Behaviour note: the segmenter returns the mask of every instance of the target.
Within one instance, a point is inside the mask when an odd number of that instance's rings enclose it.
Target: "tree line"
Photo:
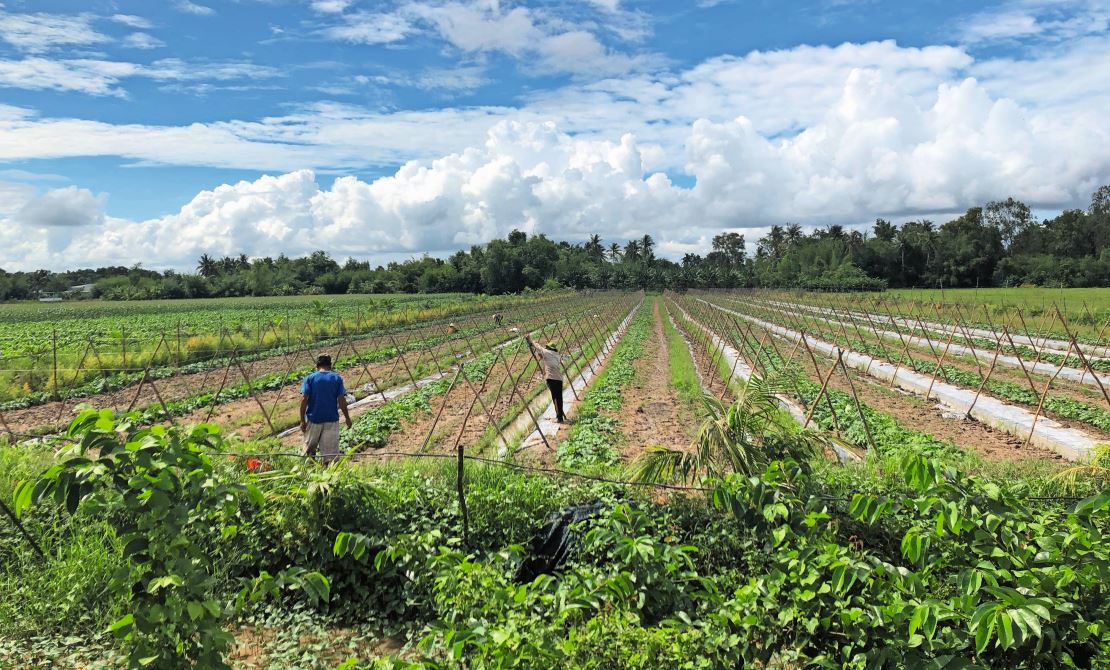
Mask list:
[[[301,258],[200,257],[194,272],[154,271],[140,267],[112,267],[55,273],[44,271],[9,273],[0,270],[0,300],[34,299],[48,293],[118,300],[359,293],[426,293],[463,292],[501,294],[561,286],[579,289],[624,289],[778,287],[847,291],[880,290],[889,287],[976,287],[1033,285],[1059,287],[1110,286],[1110,185],[1097,189],[1087,210],[1066,210],[1054,218],[1036,221],[1027,205],[1012,198],[972,208],[941,226],[923,218],[898,225],[879,218],[867,233],[833,225],[806,233],[799,223],[772,227],[750,253],[744,235],[726,231],[715,236],[708,254],[686,254],[679,262],[659,257],[653,236],[606,244],[598,234],[583,243],[556,242],[545,236],[513,231],[507,237],[459,251],[445,259],[428,256],[376,266],[367,261],[350,259],[341,265],[322,250]],[[75,294],[71,288],[80,284],[92,288]]]

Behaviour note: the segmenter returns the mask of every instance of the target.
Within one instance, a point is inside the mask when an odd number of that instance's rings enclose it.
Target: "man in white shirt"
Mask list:
[[[529,345],[540,357],[547,384],[556,410],[556,422],[561,423],[566,421],[563,406],[563,381],[562,358],[554,344],[550,343],[545,347],[534,343],[529,336],[525,334],[525,338]]]

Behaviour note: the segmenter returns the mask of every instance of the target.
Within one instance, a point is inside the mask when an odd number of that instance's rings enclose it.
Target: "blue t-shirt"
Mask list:
[[[338,398],[347,394],[342,377],[333,371],[317,371],[306,377],[301,385],[301,394],[308,396],[309,401],[306,413],[308,421],[319,424],[324,423],[335,422],[339,421]]]

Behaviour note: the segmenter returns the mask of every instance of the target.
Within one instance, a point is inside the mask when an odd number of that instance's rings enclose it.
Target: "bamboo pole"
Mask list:
[[[838,348],[837,361],[844,373],[845,377],[848,381],[851,393],[861,419],[869,444],[875,454],[879,454],[879,452],[857,394],[854,383],[843,361],[843,350]]]
[[[431,426],[427,433],[421,448],[422,452],[427,450],[432,439],[435,429],[438,425],[447,404],[450,393],[454,388],[459,378],[463,374],[465,363],[460,363],[455,375],[452,380],[443,398],[439,408]]]
[[[1047,397],[1051,385],[1065,366],[1067,358],[1066,355],[1064,360],[1053,375],[1048,381],[1038,403],[1038,407],[1033,420],[1030,431],[1023,445],[1023,449],[1029,444],[1034,433],[1039,418],[1043,411],[1043,407]],[[1070,343],[1067,354],[1070,355],[1072,345]]]

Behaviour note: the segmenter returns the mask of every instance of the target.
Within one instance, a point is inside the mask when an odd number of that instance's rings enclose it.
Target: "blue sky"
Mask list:
[[[939,218],[987,200],[1015,195],[1044,213],[1085,205],[1091,190],[1110,179],[1110,153],[1105,112],[1110,106],[1110,1],[1008,0],[1001,2],[888,2],[872,0],[664,2],[660,0],[221,0],[114,1],[2,0],[0,9],[0,268],[19,269],[141,262],[151,267],[189,267],[199,253],[298,254],[317,248],[378,261],[425,252],[444,253],[519,228],[576,241],[596,231],[614,240],[651,232],[667,256],[704,250],[711,236],[728,228],[754,239],[774,223],[863,225],[876,218]]]

